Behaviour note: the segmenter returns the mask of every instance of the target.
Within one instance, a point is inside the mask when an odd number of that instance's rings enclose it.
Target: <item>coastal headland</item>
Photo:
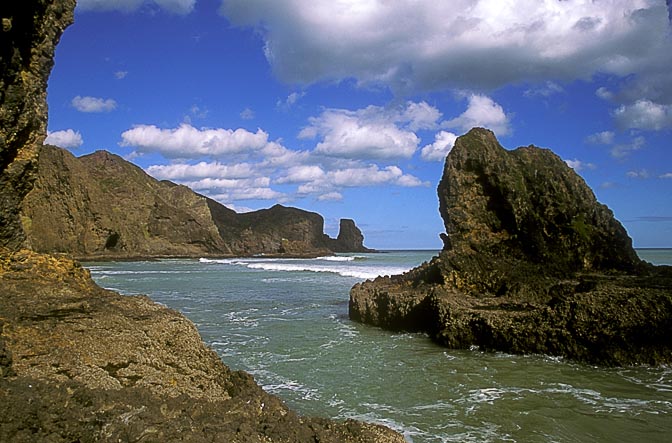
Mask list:
[[[33,0],[3,5],[0,47],[0,435],[0,441],[22,442],[179,441],[202,442],[404,442],[403,436],[384,427],[353,421],[336,422],[326,419],[301,417],[292,412],[278,398],[264,392],[247,372],[231,371],[202,341],[194,325],[182,315],[144,297],[123,296],[99,287],[92,281],[88,271],[69,258],[38,253],[27,248],[30,244],[23,229],[22,202],[37,178],[38,155],[46,135],[46,87],[58,38],[72,21],[75,0]],[[59,213],[51,214],[51,223],[58,223]],[[106,242],[115,243],[108,234]],[[117,242],[127,241],[120,235]]]
[[[356,285],[350,292],[350,319],[394,330],[426,332],[437,343],[452,348],[470,348],[524,354],[547,354],[600,365],[664,364],[672,362],[672,267],[654,266],[639,259],[625,230],[605,205],[600,204],[582,178],[551,151],[531,146],[506,151],[490,130],[476,128],[458,138],[447,158],[438,190],[440,211],[445,227],[443,250],[430,261],[402,275],[382,277]]]

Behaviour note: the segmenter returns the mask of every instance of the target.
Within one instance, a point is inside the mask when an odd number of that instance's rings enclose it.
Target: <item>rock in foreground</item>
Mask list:
[[[483,349],[517,353],[544,353],[602,365],[657,364],[672,362],[672,344],[668,339],[672,334],[672,268],[653,266],[638,259],[625,230],[607,207],[599,203],[585,182],[558,157],[550,151],[532,146],[505,151],[490,131],[478,128],[459,138],[446,160],[444,173],[438,188],[441,215],[445,223],[444,248],[437,257],[402,276],[385,277],[357,285],[350,292],[350,315],[351,319],[391,329],[427,332],[438,343],[453,348],[468,348],[475,345]]]
[[[178,313],[154,303],[146,297],[127,297],[100,288],[91,281],[87,271],[72,261],[25,251],[3,253],[0,264],[0,441],[25,442],[41,441],[58,442],[128,441],[255,442],[404,442],[403,438],[387,428],[351,421],[341,423],[297,416],[277,398],[264,392],[247,373],[228,369],[216,354],[203,344],[193,324]]]

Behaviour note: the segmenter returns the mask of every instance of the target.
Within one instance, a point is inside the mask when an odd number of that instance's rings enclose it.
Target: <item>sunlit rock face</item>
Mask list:
[[[446,231],[441,235],[445,246],[437,257],[401,276],[386,277],[356,285],[350,294],[350,315],[352,319],[392,329],[428,332],[438,343],[455,348],[478,346],[487,349],[519,353],[544,353],[607,365],[672,362],[672,350],[664,337],[672,332],[672,275],[669,267],[653,267],[639,259],[625,230],[607,207],[599,203],[586,183],[557,156],[548,150],[531,146],[509,151],[502,148],[491,131],[475,128],[457,140],[447,159],[438,190],[440,210]]]

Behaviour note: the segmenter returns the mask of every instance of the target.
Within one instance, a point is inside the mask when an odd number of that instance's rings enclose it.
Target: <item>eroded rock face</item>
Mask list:
[[[518,353],[543,353],[608,365],[644,363],[658,364],[672,361],[672,346],[663,338],[672,333],[672,272],[669,267],[654,267],[638,259],[625,230],[607,207],[599,203],[583,180],[552,152],[532,146],[505,151],[490,131],[478,128],[459,138],[447,159],[438,190],[441,214],[445,223],[444,248],[437,257],[404,275],[378,279],[357,285],[350,292],[350,315],[352,319],[392,329],[428,332],[438,343],[455,348],[467,348],[474,345],[487,349]]]
[[[286,407],[278,398],[264,392],[247,373],[227,368],[215,352],[205,346],[194,325],[180,314],[141,296],[122,296],[94,285],[87,270],[72,260],[23,251],[0,255],[0,429],[0,442],[186,441],[201,442],[223,441],[232,442],[376,442],[403,443],[403,437],[386,428],[353,421],[339,423],[328,420],[300,417]]]
[[[168,181],[158,181],[136,166],[116,155],[102,151],[76,158],[68,151],[52,146],[42,146],[35,185],[22,204],[21,218],[29,245],[36,251],[50,253],[61,252],[88,259],[181,256],[198,257],[266,254],[281,255],[321,255],[336,252],[359,252],[365,250],[361,233],[355,225],[346,224],[344,240],[329,238],[324,232],[324,219],[317,213],[277,205],[268,209],[239,214],[215,201]]]
[[[262,442],[364,442],[403,443],[403,437],[384,427],[352,421],[340,422],[296,416],[276,397],[266,394],[245,371],[231,371],[201,340],[193,324],[179,314],[144,297],[129,297],[99,288],[90,278],[89,273],[74,261],[18,248],[25,241],[19,218],[19,204],[32,185],[32,174],[36,153],[45,136],[46,114],[46,80],[51,68],[54,46],[64,28],[72,21],[75,0],[25,0],[3,2],[0,47],[0,361],[0,442],[117,442],[121,441]],[[108,248],[115,248],[123,241],[120,232],[105,239]],[[68,191],[84,199],[84,189],[57,190],[64,199]],[[114,160],[101,155],[90,160],[102,165]],[[192,197],[179,190],[170,198],[188,200]],[[83,199],[81,211],[93,208]],[[116,187],[114,180],[101,186]],[[66,235],[73,226],[68,226],[60,233]],[[208,205],[195,202],[200,211]]]
[[[73,21],[74,0],[51,1],[47,0],[32,0],[28,1],[4,1],[1,11],[0,48],[0,246],[16,249],[22,246],[24,238],[19,216],[21,201],[32,186],[39,147],[46,137],[47,114],[46,93],[47,81],[53,65],[54,50],[64,29]]]
[[[364,237],[361,231],[352,219],[340,219],[339,232],[337,238],[330,243],[330,249],[336,252],[372,252],[372,250],[363,246]]]

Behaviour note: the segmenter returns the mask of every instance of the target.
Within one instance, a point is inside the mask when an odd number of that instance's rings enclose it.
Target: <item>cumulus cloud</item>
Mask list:
[[[242,112],[241,110],[240,117],[244,120],[251,120],[255,118],[255,114],[253,110],[250,108],[245,108]]]
[[[645,169],[641,169],[639,170],[634,170],[626,172],[626,177],[636,179],[647,179],[650,177],[650,173]]]
[[[586,139],[587,143],[596,144],[609,145],[613,143],[615,137],[615,133],[611,131],[604,131],[589,135]]]
[[[595,165],[591,163],[586,163],[580,160],[576,159],[569,159],[565,160],[565,162],[568,166],[578,172],[585,169],[595,169]]]
[[[646,139],[642,136],[638,136],[633,139],[627,143],[620,143],[613,146],[610,151],[612,156],[616,158],[622,158],[626,157],[632,153],[632,152],[640,150],[646,146]]]
[[[423,160],[430,161],[443,161],[453,147],[457,137],[457,135],[451,132],[441,131],[436,134],[434,143],[424,146],[421,151],[421,156]]]
[[[119,145],[134,147],[141,152],[157,152],[168,158],[197,158],[201,156],[209,156],[213,157],[225,155],[242,153],[248,151],[259,151],[269,146],[268,134],[260,129],[253,133],[241,128],[235,130],[218,128],[214,129],[199,129],[185,123],[176,128],[168,129],[162,129],[152,125],[139,125],[122,133],[122,141]]]
[[[450,128],[458,128],[465,132],[474,127],[484,127],[490,129],[498,135],[501,136],[507,135],[510,131],[510,121],[509,117],[504,111],[501,105],[495,102],[490,98],[483,95],[473,94],[468,97],[468,106],[466,111],[459,116],[451,120],[444,122],[443,126]]]
[[[318,145],[313,151],[298,151],[287,148],[278,141],[269,141],[269,135],[259,128],[255,134],[244,129],[204,128],[198,129],[186,123],[174,128],[164,129],[151,125],[139,125],[122,133],[121,145],[134,147],[139,154],[154,152],[174,161],[169,164],[156,164],[146,168],[146,172],[158,179],[168,179],[184,185],[227,204],[240,200],[274,200],[284,202],[297,197],[310,197],[323,201],[337,201],[343,198],[341,190],[345,188],[389,185],[406,187],[423,186],[428,184],[410,174],[405,173],[397,166],[380,166],[355,158],[331,158],[318,151]],[[418,112],[425,107],[405,106],[393,111],[384,111],[396,118],[403,125],[424,125],[431,119],[425,116],[429,111]],[[282,192],[275,187],[282,186]]]
[[[288,95],[286,99],[277,101],[276,106],[281,109],[288,110],[292,107],[302,98],[306,95],[306,91],[300,92],[294,92]]]
[[[632,129],[659,130],[672,128],[672,105],[665,105],[653,102],[645,99],[641,99],[630,105],[623,105],[616,109],[613,114],[616,121],[619,126],[624,129]]]
[[[309,119],[309,125],[299,133],[299,138],[307,139],[320,138],[314,152],[328,156],[355,159],[378,159],[411,158],[416,151],[419,143],[415,130],[436,127],[441,114],[437,109],[424,102],[419,103],[409,102],[399,108],[388,108],[373,106],[354,111],[342,109],[327,109],[318,116]]]
[[[588,77],[597,72],[622,76],[638,72],[670,48],[665,41],[669,25],[665,3],[659,0],[565,1],[520,0],[511,2],[496,0],[457,0],[449,2],[419,2],[412,0],[399,0],[392,2],[361,1],[297,0],[282,2],[267,0],[227,0],[222,2],[221,12],[237,25],[257,27],[265,40],[265,55],[277,75],[286,82],[308,84],[316,81],[355,78],[361,82],[383,83],[400,90],[432,90],[448,88],[484,89],[499,87],[511,83],[545,81],[550,78],[569,80]]]
[[[74,108],[81,112],[88,113],[100,113],[113,111],[117,106],[116,100],[110,99],[106,99],[88,96],[77,96],[72,99],[71,103]]]
[[[126,12],[131,12],[138,9],[145,4],[157,6],[167,11],[172,13],[184,15],[193,11],[196,0],[77,0],[77,7],[83,11],[112,11],[114,10]]]
[[[71,149],[80,147],[83,143],[83,139],[79,131],[75,131],[71,129],[64,130],[56,131],[52,132],[48,132],[47,136],[43,144],[48,144],[57,146],[63,148]]]
[[[378,186],[387,184],[407,187],[428,186],[428,183],[424,182],[412,175],[406,174],[397,166],[388,166],[382,169],[377,165],[369,165],[338,169],[328,171],[321,176],[300,185],[298,188],[298,194],[319,194],[323,195],[334,192],[334,189],[353,187]]]
[[[177,180],[190,180],[204,178],[216,178],[220,179],[243,178],[249,177],[255,175],[255,168],[251,165],[247,163],[234,164],[230,165],[217,162],[210,163],[206,162],[200,162],[196,164],[182,164],[154,165],[147,168],[147,172],[154,177],[158,179]]]

